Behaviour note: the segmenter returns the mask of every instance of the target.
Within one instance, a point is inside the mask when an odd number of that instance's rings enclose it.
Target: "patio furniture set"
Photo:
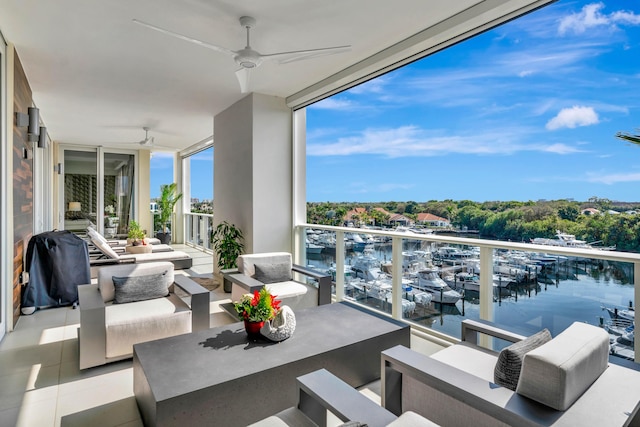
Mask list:
[[[174,275],[172,262],[104,266],[99,272],[97,285],[80,287],[80,365],[82,369],[133,356],[134,393],[145,426],[205,425],[224,418],[224,425],[284,426],[325,425],[328,411],[349,425],[389,426],[576,426],[640,426],[640,373],[634,363],[621,367],[608,358],[608,334],[596,326],[575,323],[552,339],[547,330],[528,336],[514,334],[487,322],[462,321],[462,341],[427,357],[410,349],[411,328],[407,324],[347,302],[327,304],[324,288],[291,279],[294,273],[306,270],[291,263],[290,253],[244,255],[238,262],[238,272],[226,272],[237,296],[265,286],[295,308],[296,331],[289,339],[278,343],[249,339],[241,323],[209,328],[209,292],[183,276]],[[381,379],[381,406],[359,392],[357,388]],[[150,286],[150,276],[161,282],[161,296],[127,303]],[[270,269],[272,283],[259,283],[267,265],[286,265],[286,280],[276,281],[285,270]],[[191,295],[190,306],[171,292],[178,285]],[[486,347],[498,339],[510,344],[498,352]],[[310,273],[325,285],[327,280],[316,272]],[[123,293],[128,284],[135,289]]]

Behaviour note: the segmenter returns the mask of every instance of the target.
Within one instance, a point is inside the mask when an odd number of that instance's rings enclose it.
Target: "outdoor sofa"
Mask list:
[[[163,338],[209,328],[209,291],[190,279],[186,276],[174,275],[174,265],[169,262],[155,262],[157,263],[128,264],[105,266],[98,271],[97,284],[78,286],[80,317],[79,340],[79,369],[84,369],[132,357],[134,344]],[[190,296],[190,305],[173,292],[176,285]]]
[[[382,405],[396,415],[409,411],[414,411],[443,426],[591,426],[640,426],[638,411],[640,399],[640,372],[634,368],[638,365],[621,366],[609,359],[609,336],[602,328],[582,323],[576,322],[552,339],[539,340],[542,333],[527,337],[509,332],[489,323],[466,320],[462,322],[462,341],[430,356],[423,355],[400,345],[382,352]],[[514,343],[502,350],[501,354],[478,345],[478,334],[484,334]],[[496,382],[509,385],[513,390]]]

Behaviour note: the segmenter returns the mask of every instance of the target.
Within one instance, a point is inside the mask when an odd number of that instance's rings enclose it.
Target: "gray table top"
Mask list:
[[[345,302],[296,311],[296,329],[292,337],[280,343],[273,343],[265,340],[249,341],[242,322],[197,332],[134,345],[134,353],[140,363],[155,398],[159,401],[247,376],[311,356],[320,354],[404,328],[410,328],[405,324]]]

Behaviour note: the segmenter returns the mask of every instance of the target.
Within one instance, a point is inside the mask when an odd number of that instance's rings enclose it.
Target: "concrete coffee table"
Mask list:
[[[228,426],[244,426],[295,405],[297,401],[295,378],[321,368],[325,368],[352,386],[358,387],[380,378],[381,351],[397,345],[410,346],[410,326],[344,302],[296,311],[297,326],[293,336],[279,344],[266,341],[248,341],[242,322],[189,334],[134,345],[134,392],[145,426],[223,425]]]

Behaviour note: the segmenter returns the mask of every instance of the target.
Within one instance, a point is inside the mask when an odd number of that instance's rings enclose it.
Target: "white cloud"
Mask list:
[[[640,173],[619,173],[617,174],[590,174],[587,179],[588,182],[595,183],[600,183],[610,185],[618,183],[627,182],[640,182]]]
[[[570,32],[577,34],[585,33],[587,30],[602,26],[616,26],[616,24],[636,25],[640,25],[640,15],[627,11],[617,11],[607,15],[600,11],[606,6],[602,3],[592,3],[585,5],[579,13],[574,13],[561,19],[558,29],[559,34],[564,34]]]
[[[508,155],[518,152],[529,151],[564,154],[583,152],[583,150],[564,144],[522,144],[519,139],[529,131],[521,128],[509,129],[502,128],[487,132],[467,135],[447,135],[441,132],[436,134],[432,131],[428,132],[416,126],[402,126],[397,128],[383,129],[366,129],[353,136],[339,138],[335,141],[327,143],[308,143],[306,153],[310,156],[332,156],[377,155],[390,158],[411,157],[425,157],[440,156],[449,154]]]
[[[348,90],[347,92],[353,94],[371,94],[369,93],[379,94],[385,92],[386,86],[391,82],[391,77],[387,75],[388,76],[380,76],[354,87]]]
[[[334,110],[342,110],[349,109],[353,107],[353,103],[349,100],[342,98],[335,97],[331,97],[322,100],[316,103],[312,104],[309,108],[321,109]]]
[[[578,106],[575,106],[563,109],[553,118],[547,122],[546,127],[549,130],[555,130],[561,128],[572,128],[597,124],[599,123],[598,115],[592,107]]]

